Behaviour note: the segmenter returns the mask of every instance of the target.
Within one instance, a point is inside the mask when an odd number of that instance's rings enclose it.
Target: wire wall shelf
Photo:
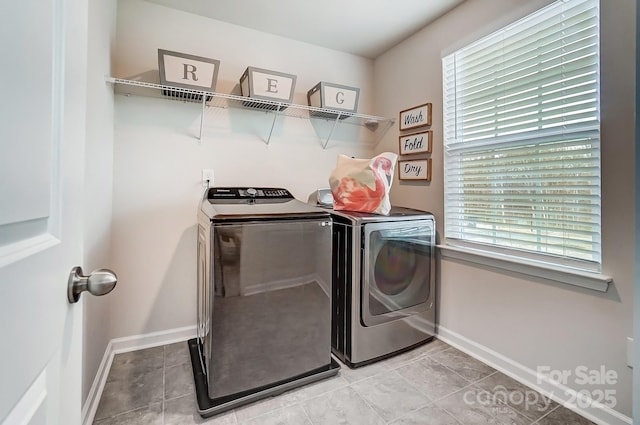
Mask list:
[[[322,143],[323,149],[326,147],[337,127],[347,125],[363,127],[367,129],[370,137],[366,137],[376,145],[395,122],[394,119],[370,115],[340,111],[303,105],[252,98],[229,94],[181,88],[134,80],[108,77],[107,82],[114,84],[114,92],[119,94],[160,98],[177,101],[200,104],[202,108],[200,120],[200,129],[198,139],[202,139],[206,108],[216,108],[225,109],[229,108],[257,110],[273,114],[273,119],[266,143],[270,141],[278,117],[291,117],[303,119],[324,120],[331,123],[331,129]]]

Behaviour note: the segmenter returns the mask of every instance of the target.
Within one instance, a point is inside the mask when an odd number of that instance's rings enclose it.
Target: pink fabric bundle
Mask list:
[[[336,167],[330,175],[329,182],[333,196],[335,210],[345,210],[388,215],[391,208],[389,193],[393,180],[393,175],[397,158],[396,154],[389,152],[384,152],[371,159],[357,159],[348,157],[344,155],[339,155]]]

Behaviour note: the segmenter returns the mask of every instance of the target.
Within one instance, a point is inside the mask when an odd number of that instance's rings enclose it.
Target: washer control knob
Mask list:
[[[254,188],[248,188],[246,191],[246,193],[250,196],[255,197],[257,194],[258,193],[256,189]]]

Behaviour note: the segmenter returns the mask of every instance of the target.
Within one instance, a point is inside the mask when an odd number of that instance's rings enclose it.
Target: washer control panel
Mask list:
[[[293,195],[288,190],[281,188],[271,188],[251,187],[247,188],[243,187],[213,187],[208,190],[207,199],[212,203],[232,203],[240,201],[240,202],[250,200],[269,200],[278,201],[294,199]]]

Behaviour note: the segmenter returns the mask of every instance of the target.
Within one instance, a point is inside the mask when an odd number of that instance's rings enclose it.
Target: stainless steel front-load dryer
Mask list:
[[[385,358],[428,341],[434,337],[436,312],[435,293],[435,219],[430,213],[406,208],[394,207],[388,216],[342,211],[333,211],[332,334],[332,352],[351,368]]]

